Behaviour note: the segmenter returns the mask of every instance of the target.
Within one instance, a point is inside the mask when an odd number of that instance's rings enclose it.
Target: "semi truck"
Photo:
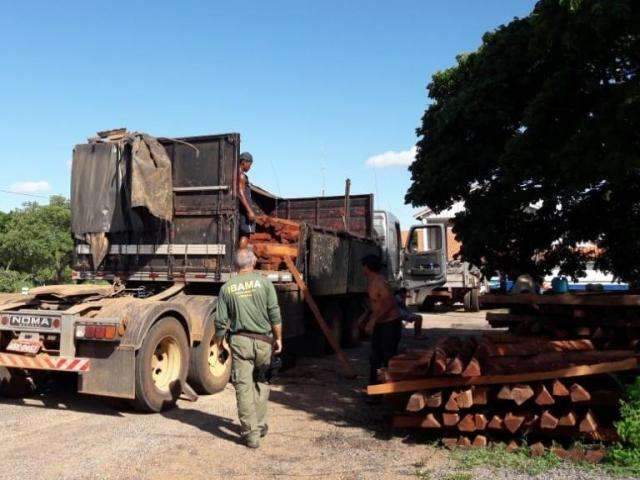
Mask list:
[[[74,147],[71,189],[72,233],[75,240],[72,284],[37,287],[25,293],[0,295],[0,393],[21,382],[66,372],[77,376],[77,389],[80,393],[127,399],[142,411],[157,412],[172,407],[183,391],[195,390],[198,394],[213,394],[224,388],[230,376],[231,358],[226,344],[219,350],[213,339],[217,295],[222,284],[233,275],[233,256],[238,244],[239,209],[237,183],[240,134],[234,133],[171,139],[113,130]],[[373,194],[284,199],[252,185],[253,204],[261,216],[298,222],[301,234],[287,249],[295,252],[295,263],[335,337],[344,345],[353,345],[358,339],[356,320],[364,309],[366,285],[360,261],[367,254],[381,254],[381,247],[373,232]],[[301,291],[286,268],[271,265],[258,271],[274,282],[282,310],[285,347],[289,352],[320,353],[328,347],[325,338],[307,314]]]

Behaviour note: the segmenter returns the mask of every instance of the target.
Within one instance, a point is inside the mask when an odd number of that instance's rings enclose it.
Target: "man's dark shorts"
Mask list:
[[[248,218],[244,213],[240,212],[239,225],[239,230],[241,234],[247,235],[255,233],[255,229],[256,225],[255,222],[249,222]]]

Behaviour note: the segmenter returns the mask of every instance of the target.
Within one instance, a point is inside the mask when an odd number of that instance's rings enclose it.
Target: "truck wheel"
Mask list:
[[[231,374],[231,367],[232,361],[228,345],[226,341],[224,343],[225,348],[221,351],[215,343],[215,326],[212,317],[206,324],[202,341],[196,347],[192,348],[190,359],[189,373],[188,377],[189,383],[198,394],[207,395],[213,394],[219,392],[224,389],[228,382]]]
[[[186,380],[189,362],[189,348],[186,333],[178,320],[172,317],[165,317],[152,326],[136,356],[135,395],[136,393],[135,404],[139,410],[149,412],[159,412],[174,406],[182,391],[182,386]]]
[[[464,310],[468,312],[477,312],[480,310],[479,297],[479,292],[478,288],[470,288],[464,295],[463,300]]]
[[[11,370],[4,367],[0,367],[0,397],[11,398],[22,398],[33,394],[36,389],[35,385],[32,379],[26,376],[24,371],[12,369]]]

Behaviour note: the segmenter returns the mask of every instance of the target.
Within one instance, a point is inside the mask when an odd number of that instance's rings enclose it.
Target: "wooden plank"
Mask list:
[[[408,415],[394,415],[391,424],[393,428],[421,428],[438,429],[442,427],[441,423],[440,423],[432,412],[424,416]]]
[[[559,419],[553,415],[546,409],[541,415],[540,424],[541,429],[555,429],[559,423]]]
[[[284,256],[284,262],[291,273],[303,296],[306,302],[313,314],[315,319],[342,365],[346,376],[353,378],[357,376],[353,370],[347,358],[341,349],[331,331],[325,321],[319,309],[300,273],[289,256]]]
[[[628,370],[637,368],[637,362],[636,357],[613,362],[607,362],[590,365],[581,365],[547,371],[464,378],[459,377],[449,378],[429,378],[396,382],[369,386],[367,390],[369,395],[376,395],[444,388],[453,388],[462,386],[500,384],[548,380],[556,378],[564,378],[577,377]]]
[[[585,402],[591,400],[591,394],[583,387],[577,383],[573,383],[570,388],[570,397],[572,402]]]
[[[511,399],[519,406],[521,405],[534,396],[534,392],[532,388],[528,385],[517,385],[511,389]]]
[[[574,294],[552,295],[520,294],[486,294],[481,296],[481,303],[485,305],[551,305],[601,307],[631,306],[636,307],[640,306],[640,295],[630,294],[615,294],[600,293],[596,294]]]
[[[405,409],[409,412],[417,412],[425,408],[426,404],[426,398],[427,394],[424,392],[414,392],[410,397],[408,401]]]
[[[569,396],[570,394],[569,390],[566,387],[560,380],[557,379],[553,381],[552,390],[552,392],[553,396],[560,397]]]
[[[544,385],[541,385],[538,390],[535,400],[534,400],[537,405],[542,406],[546,406],[555,404],[555,400],[551,394]]]
[[[486,387],[473,387],[472,392],[473,390],[473,405],[487,405],[488,401],[488,397],[489,389]]]
[[[441,391],[437,391],[432,393],[427,396],[426,402],[426,406],[430,408],[437,408],[441,406],[442,404],[442,393]]]

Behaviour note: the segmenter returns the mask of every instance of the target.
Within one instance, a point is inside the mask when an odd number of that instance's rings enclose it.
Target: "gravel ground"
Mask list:
[[[451,475],[459,470],[447,451],[418,436],[391,433],[384,422],[385,406],[368,406],[361,391],[367,370],[367,344],[347,352],[361,375],[359,379],[350,381],[337,376],[335,358],[304,359],[293,369],[282,375],[272,389],[270,408],[270,432],[259,451],[249,450],[239,443],[239,432],[233,387],[229,386],[221,393],[210,397],[202,397],[194,403],[180,401],[176,409],[162,414],[150,415],[136,413],[105,400],[71,393],[72,388],[61,384],[37,397],[20,400],[3,400],[0,406],[0,429],[2,441],[0,479],[207,479],[219,477],[229,478],[302,479],[397,479],[404,478],[455,479]],[[485,328],[484,314],[453,313],[425,315],[427,334],[444,333],[452,330]],[[529,478],[575,480],[605,478],[601,472],[580,470],[568,466],[534,477],[507,471],[495,472],[475,469],[468,478],[487,479],[522,479]],[[407,330],[404,345],[415,346],[416,342]]]

